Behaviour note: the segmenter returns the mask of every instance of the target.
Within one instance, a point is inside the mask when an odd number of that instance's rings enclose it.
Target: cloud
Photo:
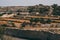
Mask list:
[[[0,6],[23,6],[34,5],[39,4],[50,5],[56,3],[54,4],[59,4],[60,6],[60,0],[1,0],[0,2]]]

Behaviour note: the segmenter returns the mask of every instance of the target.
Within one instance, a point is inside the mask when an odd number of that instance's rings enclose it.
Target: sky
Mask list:
[[[60,5],[60,0],[0,0],[0,6],[31,6],[40,4],[47,5],[57,4]]]

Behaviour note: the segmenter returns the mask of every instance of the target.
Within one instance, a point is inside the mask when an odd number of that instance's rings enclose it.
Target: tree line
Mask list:
[[[40,14],[42,14],[42,15],[48,15],[50,11],[52,10],[51,15],[60,16],[60,6],[58,6],[57,4],[53,4],[53,5],[51,5],[52,9],[50,8],[50,6],[45,6],[41,4],[40,5],[36,5],[36,6],[30,6],[30,7],[28,7],[27,9],[29,13],[32,13],[32,12],[39,12]],[[50,10],[51,9],[51,10]]]

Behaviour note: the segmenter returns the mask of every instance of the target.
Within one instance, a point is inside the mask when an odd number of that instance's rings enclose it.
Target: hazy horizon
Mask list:
[[[0,6],[31,6],[40,4],[47,5],[51,5],[56,4],[60,5],[60,0],[1,0],[0,2]]]

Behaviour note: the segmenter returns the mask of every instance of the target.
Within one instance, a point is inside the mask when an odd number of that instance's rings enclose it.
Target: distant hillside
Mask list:
[[[51,14],[55,15],[59,15],[60,17],[60,6],[59,6],[56,4],[51,5],[51,6],[39,4],[40,5],[30,6],[12,6],[4,7],[0,7],[0,12],[6,12],[4,13],[8,12],[12,13],[13,12],[30,12],[28,13],[39,12],[40,14],[41,15],[53,15]]]

